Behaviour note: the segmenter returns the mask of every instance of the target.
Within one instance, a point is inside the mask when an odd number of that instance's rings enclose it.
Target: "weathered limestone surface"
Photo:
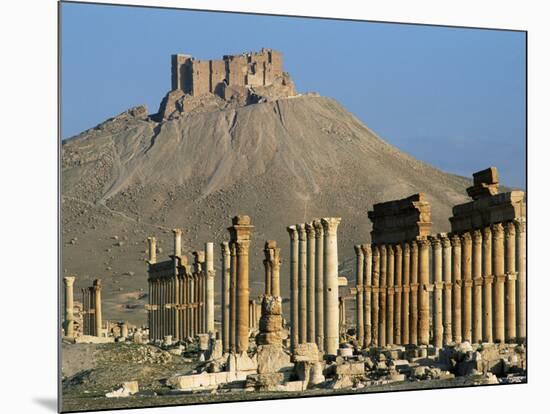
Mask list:
[[[315,302],[316,342],[319,350],[323,351],[324,347],[324,232],[321,220],[314,220],[313,225],[315,229],[315,251],[316,255],[315,268]]]
[[[75,336],[74,331],[74,316],[73,312],[74,308],[74,286],[75,276],[67,276],[63,278],[65,290],[64,294],[65,298],[65,322],[64,324],[65,336],[71,338]]]
[[[316,258],[316,254],[315,247],[316,249],[315,236],[315,229],[312,223],[305,223],[307,242],[307,342],[316,342],[317,338],[316,331],[316,319],[315,321],[316,313],[315,307],[316,299],[316,290],[315,286],[316,278],[315,270]]]
[[[298,224],[297,227],[299,238],[299,318],[298,322],[299,328],[299,343],[303,343],[307,342],[307,238],[305,224]]]
[[[227,353],[230,349],[230,278],[230,251],[228,242],[221,242],[222,260],[222,335],[223,351]]]
[[[322,222],[325,236],[324,241],[324,278],[325,296],[324,309],[325,313],[324,317],[325,327],[325,352],[330,355],[336,355],[339,343],[338,308],[338,255],[337,228],[342,218],[323,218]]]
[[[360,245],[356,245],[354,248],[356,255],[356,324],[357,340],[361,345],[364,341],[364,302],[363,297],[364,279],[363,281],[364,273],[364,255],[362,249]]]
[[[294,225],[286,227],[290,237],[290,291],[291,299],[290,297],[291,327],[291,347],[293,351],[299,342],[299,292],[298,275],[299,271],[298,268],[299,264],[298,262],[299,248],[298,231]]]

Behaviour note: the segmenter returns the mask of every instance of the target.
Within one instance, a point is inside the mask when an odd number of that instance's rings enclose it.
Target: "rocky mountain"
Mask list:
[[[145,107],[136,107],[62,143],[62,273],[77,275],[77,288],[89,286],[94,278],[103,278],[104,319],[126,319],[139,324],[145,323],[146,281],[146,236],[155,234],[159,239],[159,261],[172,252],[171,228],[182,227],[185,251],[202,250],[205,241],[221,242],[228,239],[227,228],[235,214],[249,214],[255,226],[251,251],[252,295],[261,294],[263,278],[262,251],[265,239],[276,239],[282,248],[282,294],[288,295],[288,225],[326,216],[342,216],[339,234],[341,273],[353,280],[354,244],[368,241],[371,228],[367,213],[374,203],[405,197],[416,192],[425,192],[431,203],[434,231],[447,231],[452,206],[467,200],[465,188],[470,185],[470,180],[443,172],[411,157],[383,140],[334,100],[313,94],[257,100],[242,105],[225,105],[217,99],[206,99],[208,106],[188,102],[184,104],[194,109],[166,117],[158,115],[149,116]],[[218,271],[216,300],[219,304],[220,279]],[[174,110],[177,97],[172,100],[170,112]]]

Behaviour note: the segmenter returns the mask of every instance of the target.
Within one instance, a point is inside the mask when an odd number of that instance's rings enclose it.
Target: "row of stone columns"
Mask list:
[[[513,222],[497,223],[479,230],[449,235],[445,233],[404,243],[355,246],[357,282],[356,303],[357,340],[365,347],[404,344],[433,345],[437,347],[454,342],[512,342],[526,337],[526,269],[525,220],[517,220]]]
[[[102,288],[101,281],[100,279],[95,279],[91,287],[82,289],[83,321],[83,335],[102,336],[103,331],[102,308],[101,292]],[[71,305],[73,305],[72,298],[70,298]],[[74,336],[74,330],[73,332],[71,336]],[[72,292],[69,293],[72,297]],[[71,285],[71,291],[72,291],[72,283]],[[70,311],[72,317],[72,310],[71,312]]]
[[[174,253],[171,261],[156,264],[156,240],[153,236],[148,238],[149,248],[149,296],[148,315],[149,335],[152,340],[160,340],[169,335],[175,340],[182,340],[187,337],[192,337],[200,333],[214,332],[214,283],[215,273],[213,263],[213,242],[205,243],[205,251],[193,251],[194,260],[193,269],[187,268],[187,260],[182,254],[181,229],[174,229]]]
[[[338,269],[337,229],[341,218],[324,218],[309,223],[293,225],[286,228],[290,236],[290,275],[291,311],[291,345],[293,349],[297,344],[309,342],[316,342],[319,349],[335,356],[339,343]]]

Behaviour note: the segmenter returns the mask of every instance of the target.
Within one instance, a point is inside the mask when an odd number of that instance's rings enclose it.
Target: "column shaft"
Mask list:
[[[516,283],[517,276],[516,267],[516,241],[515,226],[513,222],[508,222],[505,226],[505,255],[506,289],[505,293],[506,305],[506,325],[505,338],[507,342],[514,342],[516,339]]]
[[[527,334],[526,329],[526,278],[526,222],[524,218],[515,220],[516,232],[516,265],[518,274],[517,289],[517,337],[521,340],[525,340]]]
[[[492,287],[493,279],[494,279],[492,271],[492,233],[490,227],[485,227],[482,232],[482,255],[483,289],[483,342],[493,342],[493,330]]]
[[[410,246],[407,242],[402,244],[403,258],[402,268],[403,288],[402,311],[402,344],[410,344],[410,330],[409,326],[410,314]]]
[[[360,245],[356,245],[354,248],[356,255],[356,336],[359,346],[362,346],[364,339],[364,319],[363,310],[364,302],[363,304],[364,272],[364,257],[363,252]]]
[[[372,299],[372,319],[371,323],[372,327],[372,337],[371,342],[372,346],[378,346],[379,342],[379,312],[380,270],[380,252],[378,246],[374,245],[372,248],[373,261],[372,264],[372,278],[373,282]]]
[[[429,297],[429,257],[430,249],[429,251],[430,244],[427,239],[422,239],[418,241],[419,249],[419,317],[418,340],[419,345],[429,345],[430,316]]]
[[[307,290],[307,238],[304,224],[298,224],[297,227],[299,238],[299,332],[299,343],[307,343],[307,297],[308,299]]]
[[[492,239],[493,247],[492,257],[493,261],[492,265],[493,269],[493,273],[495,278],[493,291],[494,301],[494,338],[495,342],[505,342],[505,325],[504,320],[505,316],[504,297],[505,299],[504,285],[506,277],[505,272],[504,239],[504,229],[501,223],[491,225],[493,240]]]
[[[410,303],[410,316],[409,329],[410,333],[409,342],[414,345],[418,345],[418,289],[419,285],[418,280],[418,246],[416,241],[412,241],[410,249],[410,276],[411,280]]]
[[[442,273],[443,267],[441,241],[437,236],[432,239],[432,254],[433,256],[432,260],[434,285],[433,304],[434,311],[433,314],[433,328],[434,334],[433,341],[435,348],[441,348],[443,345],[443,301],[442,294],[443,284]]]
[[[463,287],[462,291],[463,295],[462,310],[462,340],[470,342],[472,341],[472,264],[472,244],[471,235],[467,232],[462,235],[462,258],[461,269],[463,281]]]
[[[298,281],[299,265],[298,261],[299,257],[299,246],[298,233],[295,225],[287,227],[290,238],[290,297],[291,337],[291,347],[293,351],[299,342],[299,286]]]
[[[372,254],[371,247],[368,243],[361,246],[364,257],[364,274],[363,297],[363,310],[364,332],[364,337],[363,348],[368,348],[372,342],[372,333],[371,310],[372,302],[371,304],[372,292]]]
[[[473,310],[472,333],[472,342],[477,343],[482,341],[483,337],[482,326],[483,328],[482,319],[483,312],[482,305],[482,289],[483,285],[482,272],[482,236],[481,231],[475,230],[473,233],[473,243],[472,245],[473,249],[472,253],[473,257],[472,262],[472,273],[474,289],[473,298]]]
[[[395,252],[394,259],[395,257],[394,274],[395,284],[394,305],[395,309],[394,318],[394,343],[400,345],[402,344],[402,329],[401,325],[402,321],[402,246],[398,244],[394,246]]]
[[[65,290],[64,295],[65,293],[65,324],[64,328],[66,337],[74,337],[74,283],[75,277],[68,276],[63,278]]]
[[[316,329],[316,342],[319,350],[324,351],[324,269],[323,265],[324,257],[324,232],[322,224],[320,220],[314,220],[313,223],[315,230],[315,251],[316,255],[315,266],[315,288],[316,294],[315,301],[316,317],[315,315]]]
[[[461,262],[461,240],[459,235],[453,235],[451,240],[453,260],[453,335],[454,342],[459,343],[462,341],[462,285]]]
[[[325,290],[325,303],[324,307],[325,313],[325,352],[330,355],[336,355],[339,344],[338,309],[338,255],[337,228],[341,220],[340,218],[323,218],[322,221],[325,236],[324,243],[324,270],[325,278],[324,282]]]
[[[316,261],[315,254],[315,230],[312,223],[306,223],[307,249],[307,342],[316,342],[317,337],[316,334],[316,325],[315,318],[316,314],[315,307],[316,294],[315,287],[315,265]]]
[[[224,353],[229,352],[230,348],[230,285],[231,263],[230,251],[228,242],[222,242],[221,245],[222,288],[222,344]]]

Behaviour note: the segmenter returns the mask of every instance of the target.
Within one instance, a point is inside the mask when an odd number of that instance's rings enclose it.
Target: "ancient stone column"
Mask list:
[[[419,345],[429,345],[430,310],[429,303],[429,291],[430,287],[429,274],[429,252],[430,242],[426,239],[418,240],[419,256],[419,317],[418,340]]]
[[[249,285],[249,256],[250,238],[251,232],[254,227],[251,223],[249,216],[237,216],[233,218],[233,224],[230,228],[231,235],[236,244],[237,252],[237,322],[236,349],[237,353],[247,352],[249,347],[248,326],[248,303],[250,294]]]
[[[492,261],[493,273],[495,278],[493,290],[494,302],[494,338],[495,342],[505,342],[505,325],[504,320],[505,316],[504,297],[505,299],[504,284],[506,279],[505,270],[504,239],[504,229],[502,223],[498,223],[491,226],[493,240],[492,241],[493,246],[492,257]]]
[[[149,237],[147,238],[148,244],[149,258],[148,262],[151,264],[155,264],[157,260],[156,253],[156,238],[154,237]]]
[[[439,236],[441,240],[443,257],[443,273],[444,293],[443,302],[444,300],[443,311],[443,342],[446,346],[451,343],[453,339],[452,336],[452,286],[453,288],[452,279],[452,252],[451,243],[446,233],[440,233]]]
[[[206,332],[211,333],[215,333],[214,314],[214,289],[215,284],[214,255],[214,244],[211,242],[207,242],[205,245],[206,277],[206,324]]]
[[[410,330],[409,326],[410,314],[410,245],[407,243],[403,243],[402,248],[403,255],[402,268],[403,289],[402,308],[402,336],[401,340],[402,344],[410,344]]]
[[[174,256],[179,257],[181,257],[182,252],[181,243],[182,230],[177,228],[172,230],[174,237]]]
[[[271,273],[271,262],[269,256],[271,252],[268,248],[268,242],[266,242],[264,250],[265,259],[263,260],[265,277],[264,278],[264,294],[267,295],[271,296],[271,282],[272,278]]]
[[[64,328],[66,337],[74,337],[74,286],[75,276],[67,276],[63,278],[64,284],[65,307],[64,312],[64,317],[65,321]]]
[[[322,222],[324,230],[324,275],[325,301],[324,308],[325,314],[324,318],[325,326],[325,352],[330,355],[336,355],[339,344],[338,309],[338,257],[337,228],[342,218],[323,218]]]
[[[380,273],[379,308],[379,312],[378,319],[379,317],[378,342],[378,346],[382,347],[386,347],[386,316],[387,308],[386,310],[387,290],[387,249],[385,245],[380,245],[379,251],[380,253]]]
[[[307,249],[307,342],[316,342],[316,332],[315,313],[316,315],[315,306],[316,295],[315,286],[315,265],[316,261],[315,254],[315,229],[311,223],[306,223]]]
[[[95,313],[94,317],[95,321],[95,328],[96,336],[103,336],[102,333],[103,329],[102,328],[102,307],[101,292],[102,286],[100,278],[93,281],[93,282]]]
[[[273,256],[271,274],[272,279],[271,280],[271,284],[272,296],[277,297],[281,297],[280,286],[280,271],[281,263],[280,248],[278,248],[276,242],[272,240],[273,246]]]
[[[453,338],[454,342],[458,343],[462,342],[462,282],[461,265],[462,261],[461,252],[461,239],[459,235],[454,234],[451,239],[453,263]]]
[[[395,311],[394,316],[394,343],[399,345],[403,343],[402,340],[402,332],[401,328],[402,314],[402,248],[400,244],[394,245],[395,252],[394,257],[395,261],[394,270],[395,287],[394,304]]]
[[[298,267],[299,245],[298,232],[295,225],[286,227],[290,237],[290,284],[291,330],[291,347],[293,351],[299,342],[299,300]]]
[[[387,273],[386,277],[387,283],[387,301],[386,306],[387,310],[386,319],[386,342],[388,346],[394,344],[394,285],[395,281],[394,274],[394,266],[395,262],[394,255],[394,248],[392,245],[388,245],[386,251],[387,249]]]
[[[492,298],[492,285],[494,277],[492,271],[492,233],[490,227],[485,227],[482,231],[482,261],[483,283],[483,342],[493,342],[493,326],[492,321],[493,321]]]
[[[437,237],[431,237],[432,251],[432,255],[433,277],[434,283],[433,306],[434,310],[433,315],[433,327],[434,337],[433,339],[435,348],[442,348],[443,344],[443,308],[442,291],[443,287],[442,276],[443,265],[442,258],[441,240]]]
[[[338,298],[339,310],[339,323],[340,329],[343,329],[345,326],[346,321],[345,312],[345,306],[343,298],[341,296]]]
[[[463,296],[462,309],[462,340],[470,342],[472,341],[472,284],[473,286],[472,277],[472,242],[471,235],[467,232],[462,235],[462,258],[461,269],[463,282],[462,283],[463,286],[462,291]]]
[[[526,329],[526,278],[526,222],[524,218],[521,218],[514,221],[516,228],[516,263],[518,275],[517,278],[517,335],[518,339],[525,340],[527,334]]]
[[[507,342],[514,342],[516,339],[516,284],[517,277],[516,266],[516,237],[515,226],[513,222],[508,222],[505,226],[505,261],[506,283],[505,287],[506,311],[505,338]]]
[[[410,305],[409,340],[410,344],[417,345],[418,343],[418,291],[419,287],[418,278],[418,247],[417,242],[413,240],[410,247],[410,277],[411,281],[410,286],[411,289],[410,294]]]
[[[299,331],[299,343],[307,343],[307,297],[308,299],[307,290],[307,238],[305,224],[298,224],[297,227],[299,239]]]
[[[482,288],[483,284],[482,273],[482,235],[480,230],[474,230],[472,233],[472,242],[473,240],[472,249],[472,273],[474,289],[473,296],[473,310],[472,333],[472,342],[476,343],[481,342],[483,338],[482,329]]]
[[[364,267],[364,257],[363,252],[360,245],[356,245],[354,248],[356,255],[356,324],[357,340],[358,344],[362,345],[364,341],[364,324],[363,305],[364,307],[363,298],[363,289],[364,283],[363,279]]]
[[[372,333],[371,346],[378,346],[379,334],[379,296],[380,286],[379,288],[380,280],[380,252],[378,246],[374,245],[372,248],[372,255],[373,259],[372,264],[372,279],[373,283],[372,298],[372,311],[371,316]]]
[[[234,241],[229,241],[230,255],[230,325],[230,348],[231,352],[236,352],[237,324],[237,260],[236,245]]]
[[[363,305],[364,339],[362,347],[365,348],[370,347],[372,340],[371,306],[372,306],[371,300],[372,296],[372,254],[371,247],[368,243],[361,246],[364,258]]]
[[[324,255],[324,232],[321,220],[314,220],[313,225],[315,229],[315,250],[316,254],[315,269],[315,289],[316,293],[315,306],[316,314],[315,318],[316,326],[316,342],[319,350],[324,351],[324,269],[323,265]]]
[[[221,245],[222,261],[221,265],[222,271],[222,311],[222,344],[224,352],[229,352],[230,348],[230,274],[231,270],[230,261],[230,251],[228,242],[222,242]]]

